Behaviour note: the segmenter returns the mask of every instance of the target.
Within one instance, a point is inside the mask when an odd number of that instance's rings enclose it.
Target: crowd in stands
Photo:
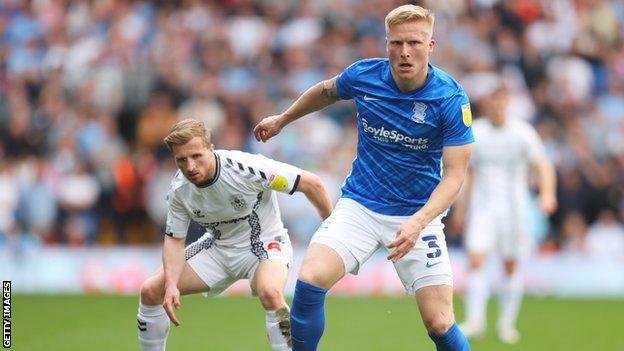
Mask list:
[[[341,182],[350,170],[357,139],[355,112],[352,102],[342,102],[289,126],[275,139],[261,145],[251,137],[251,127],[262,118],[283,111],[300,93],[320,80],[333,77],[356,59],[385,56],[384,14],[404,1],[374,0],[218,0],[143,1],[115,0],[6,0],[0,6],[0,243],[76,246],[160,243],[166,214],[165,194],[176,167],[162,140],[176,120],[193,117],[204,121],[213,133],[215,147],[257,152],[319,173],[337,199]],[[452,0],[414,2],[433,9],[436,15],[432,63],[456,77],[471,97],[474,117],[496,81],[502,78],[511,89],[510,117],[525,119],[535,125],[557,170],[559,209],[537,236],[541,250],[624,254],[624,2],[613,0]],[[281,197],[283,216],[295,243],[305,245],[319,223],[314,210],[301,197]],[[449,243],[459,246],[462,230],[448,221]]]

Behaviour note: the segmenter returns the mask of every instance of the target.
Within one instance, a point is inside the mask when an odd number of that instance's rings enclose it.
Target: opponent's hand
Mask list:
[[[409,252],[415,245],[424,226],[418,221],[412,217],[403,223],[399,228],[396,235],[395,240],[385,246],[389,249],[394,248],[387,257],[387,259],[395,263]]]
[[[180,298],[180,292],[176,286],[166,287],[164,299],[163,306],[169,318],[176,326],[180,326],[180,322],[176,316],[174,312],[174,306],[176,310],[181,307]]]
[[[281,115],[276,115],[267,117],[260,121],[255,127],[253,132],[256,139],[258,141],[266,142],[267,140],[276,135],[281,131],[282,127]]]

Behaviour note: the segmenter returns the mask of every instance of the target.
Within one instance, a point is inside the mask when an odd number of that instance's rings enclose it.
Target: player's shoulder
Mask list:
[[[218,149],[220,150],[215,150],[215,152],[219,158],[222,164],[227,168],[241,169],[244,166],[251,164],[256,164],[266,159],[266,157],[260,154],[254,154],[242,151],[236,150],[230,150]]]
[[[224,174],[226,174],[228,179],[237,179],[245,183],[252,182],[262,182],[267,180],[268,178],[266,166],[272,160],[260,154],[254,154],[242,151],[234,150],[216,150],[215,152],[219,158]]]
[[[190,182],[178,168],[175,174],[170,183],[166,198],[168,202],[172,199],[179,190],[193,184]]]
[[[472,124],[473,131],[479,131],[489,129],[493,126],[492,125],[488,118],[484,117],[479,117],[474,120]]]
[[[178,169],[170,183],[169,191],[175,191],[180,188],[191,183],[188,180],[179,169]]]
[[[435,90],[436,94],[437,95],[444,98],[448,98],[456,96],[465,96],[466,94],[464,89],[462,85],[454,78],[449,74],[440,68],[433,65],[431,65],[433,73],[433,78],[431,82],[431,90]]]
[[[388,58],[366,58],[353,62],[347,69],[350,73],[355,75],[379,70],[383,68],[389,64]]]
[[[536,131],[533,125],[529,122],[525,120],[518,118],[510,118],[507,120],[508,126],[508,128],[517,132],[517,133],[524,134],[531,134],[536,133]]]

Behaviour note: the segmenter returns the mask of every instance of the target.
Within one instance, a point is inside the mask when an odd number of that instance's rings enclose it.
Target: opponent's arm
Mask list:
[[[552,214],[557,209],[556,186],[556,174],[553,166],[546,156],[544,156],[537,159],[533,162],[533,167],[536,172],[539,190],[539,199],[538,199],[540,208],[543,213],[548,216]]]
[[[472,149],[471,144],[457,146],[449,146],[443,148],[443,175],[441,180],[432,193],[425,205],[400,226],[395,240],[386,246],[394,249],[387,258],[395,262],[406,254],[415,244],[418,239],[420,232],[434,219],[449,207],[457,197],[464,181],[470,158]]]
[[[178,238],[167,235],[165,237],[163,248],[163,264],[165,279],[165,292],[163,306],[170,319],[176,326],[180,325],[180,322],[175,315],[174,308],[179,309],[181,305],[180,300],[180,294],[177,285],[184,268],[185,262],[184,252],[185,238]]]
[[[254,135],[257,141],[265,142],[272,137],[278,134],[282,128],[291,122],[312,112],[320,110],[334,103],[340,99],[336,89],[336,77],[323,81],[315,85],[304,92],[286,111],[281,114],[267,117],[258,123],[254,129]]]
[[[327,218],[331,213],[333,207],[331,199],[326,187],[319,177],[311,172],[303,171],[296,190],[303,193],[316,209],[323,220]]]

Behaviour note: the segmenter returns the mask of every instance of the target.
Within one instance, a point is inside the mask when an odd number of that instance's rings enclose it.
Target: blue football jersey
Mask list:
[[[355,200],[374,212],[387,215],[412,215],[424,205],[441,179],[441,159],[443,147],[468,144],[474,141],[472,132],[469,100],[463,89],[453,78],[433,65],[429,65],[427,81],[420,89],[404,93],[400,91],[392,78],[388,59],[374,59],[359,60],[338,75],[336,82],[337,91],[341,99],[354,99],[357,109],[358,141],[356,158],[353,162],[351,173],[344,182],[341,196]]]

